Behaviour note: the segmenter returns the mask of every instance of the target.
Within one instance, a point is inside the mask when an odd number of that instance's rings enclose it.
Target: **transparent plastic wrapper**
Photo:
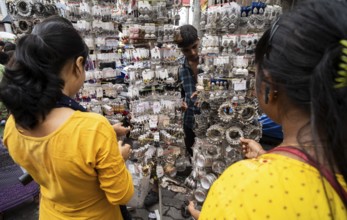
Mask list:
[[[148,193],[150,189],[150,170],[149,168],[147,173],[143,173],[142,171],[142,167],[140,164],[131,162],[132,161],[127,161],[126,163],[127,167],[130,172],[132,176],[134,187],[134,192],[133,196],[126,206],[129,206],[135,208],[141,208],[143,207],[145,198]]]

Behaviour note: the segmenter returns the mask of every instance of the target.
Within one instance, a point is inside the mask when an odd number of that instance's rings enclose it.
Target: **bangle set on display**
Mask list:
[[[240,138],[245,136],[241,128],[239,127],[234,126],[229,128],[228,128],[225,133],[226,140],[230,145],[234,146],[238,146],[240,142]]]
[[[209,127],[206,133],[206,137],[208,138],[210,142],[216,144],[220,144],[223,140],[225,130],[221,125],[215,124],[217,125],[211,125],[213,126]]]
[[[50,4],[48,3],[44,4],[39,2],[35,2],[35,3],[31,0],[13,0],[15,1],[10,1],[6,3],[7,10],[14,20],[11,25],[12,31],[16,34],[30,34],[32,30],[34,25],[40,22],[40,20],[44,18],[49,16],[58,14],[58,10],[55,4]]]

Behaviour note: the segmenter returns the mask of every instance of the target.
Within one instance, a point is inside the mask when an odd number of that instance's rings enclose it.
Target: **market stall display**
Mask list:
[[[132,141],[134,149],[131,160],[126,163],[133,176],[136,193],[130,205],[136,207],[143,207],[143,200],[149,189],[150,177],[158,178],[162,188],[175,192],[187,194],[201,205],[213,183],[228,166],[243,158],[239,144],[239,137],[245,137],[258,140],[262,137],[262,128],[258,120],[260,116],[257,101],[253,92],[255,88],[254,69],[254,50],[259,38],[264,30],[271,25],[282,12],[281,5],[247,1],[247,5],[237,2],[218,3],[209,1],[207,9],[202,12],[200,22],[201,31],[200,68],[203,72],[198,76],[197,95],[200,114],[196,115],[194,131],[196,135],[192,159],[188,157],[184,147],[182,123],[181,100],[177,82],[180,63],[181,52],[174,43],[181,5],[180,1],[161,0],[157,1],[135,1],[79,0],[69,1],[7,0],[7,7],[10,15],[14,18],[12,29],[18,35],[30,33],[35,23],[48,16],[58,14],[69,19],[80,32],[90,50],[89,59],[86,66],[86,82],[76,98],[86,109],[105,115],[111,123],[129,121],[132,129],[128,137]],[[190,174],[182,179],[178,174],[191,169]]]

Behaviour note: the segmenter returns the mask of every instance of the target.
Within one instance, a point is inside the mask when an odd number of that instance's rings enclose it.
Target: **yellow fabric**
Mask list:
[[[317,170],[305,163],[277,154],[265,154],[260,157],[253,159],[241,161],[229,167],[214,183],[209,192],[206,200],[203,205],[201,214],[198,220],[235,220],[233,219],[244,220],[251,219],[257,220],[268,219],[296,219],[315,220],[332,219],[328,204],[328,200],[331,205],[334,219],[342,220],[347,219],[347,212],[341,200],[329,183],[324,180],[327,193],[326,197],[321,178]],[[346,189],[346,184],[343,180],[341,174],[338,178],[342,186]]]
[[[40,138],[24,136],[17,130],[12,115],[7,121],[4,134],[4,143],[8,148],[10,154],[16,162],[27,170],[41,187],[40,220],[68,219],[80,220],[84,219],[107,220],[118,220],[122,218],[118,204],[126,204],[130,199],[134,191],[132,180],[120,153],[115,133],[108,121],[101,115],[76,111],[63,125],[50,135]]]

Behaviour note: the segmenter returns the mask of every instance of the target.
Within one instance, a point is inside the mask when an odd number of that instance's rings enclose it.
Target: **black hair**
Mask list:
[[[6,52],[11,51],[16,49],[16,44],[9,42],[7,42],[6,44],[5,42],[4,49],[3,48],[4,52]]]
[[[0,46],[4,46],[5,44],[6,43],[0,40]]]
[[[7,53],[3,52],[0,51],[0,64],[5,65],[6,65],[9,60],[9,55]]]
[[[0,85],[0,99],[5,105],[13,116],[17,124],[26,129],[31,129],[38,125],[55,106],[57,101],[62,95],[62,90],[64,86],[64,82],[60,75],[61,71],[66,63],[81,56],[86,59],[88,55],[88,49],[82,38],[72,25],[68,20],[59,16],[51,16],[35,26],[31,34],[26,35],[18,39],[15,53],[13,57],[6,67],[4,75]]]
[[[14,50],[9,50],[11,51],[7,51],[6,54],[7,54],[9,58],[8,62],[11,60],[14,55],[15,50],[14,52]]]
[[[334,87],[338,74],[340,59],[343,47],[339,42],[347,37],[347,5],[346,1],[322,0],[306,1],[300,4],[292,11],[282,15],[278,21],[273,24],[272,28],[266,31],[258,43],[256,49],[256,63],[258,68],[257,81],[257,88],[264,79],[264,70],[268,71],[273,83],[281,92],[286,94],[290,103],[311,116],[309,127],[312,134],[314,146],[319,143],[323,149],[324,155],[331,167],[335,165],[346,181],[347,177],[347,87],[339,88]],[[300,137],[299,131],[298,140],[301,144]],[[346,201],[343,202],[347,206]]]
[[[184,25],[179,27],[177,33],[176,31],[175,41],[178,47],[181,48],[187,47],[193,44],[198,40],[198,36],[197,29],[192,25]]]

